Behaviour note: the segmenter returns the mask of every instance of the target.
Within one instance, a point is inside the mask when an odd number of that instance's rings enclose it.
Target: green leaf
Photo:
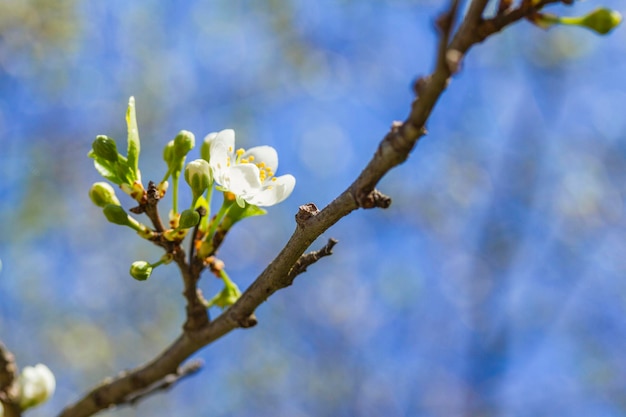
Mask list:
[[[224,217],[221,223],[220,228],[225,231],[228,231],[234,224],[243,219],[249,217],[264,215],[268,212],[267,211],[257,206],[246,203],[243,208],[236,204],[233,204],[228,212]]]
[[[110,162],[104,159],[96,157],[95,154],[92,157],[91,153],[87,156],[94,158],[94,167],[102,177],[110,181],[115,184],[119,185],[125,182],[117,173],[116,164]]]
[[[108,137],[104,135],[98,135],[92,144],[92,149],[95,154],[99,157],[109,161],[113,162],[117,161],[118,155],[116,144],[114,139]]]
[[[134,178],[134,174],[132,170],[129,165],[128,160],[119,158],[115,166],[116,174],[117,172],[118,177],[122,179],[122,182],[128,184],[129,186],[132,185],[135,180]]]
[[[133,177],[133,181],[129,182],[131,183],[136,180],[141,182],[140,175],[138,166],[138,162],[140,150],[140,142],[137,124],[135,106],[135,99],[131,96],[129,100],[128,106],[126,114],[126,119],[128,131],[128,149],[127,153],[128,163],[128,167]]]

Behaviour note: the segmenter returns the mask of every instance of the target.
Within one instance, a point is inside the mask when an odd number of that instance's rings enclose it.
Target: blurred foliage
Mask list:
[[[2,0],[0,4],[0,67],[6,72],[16,76],[33,76],[37,73],[37,69],[47,60],[58,60],[71,54],[75,49],[81,29],[81,21],[78,9],[79,0],[61,0],[57,1],[37,0]]]

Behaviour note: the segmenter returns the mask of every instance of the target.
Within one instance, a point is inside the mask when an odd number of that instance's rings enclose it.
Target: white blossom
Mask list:
[[[20,406],[22,410],[38,405],[46,401],[54,393],[56,385],[55,377],[48,367],[42,364],[38,364],[33,367],[28,366],[24,367],[19,378],[20,390]]]
[[[224,191],[228,191],[236,195],[238,201],[243,200],[250,204],[258,206],[271,206],[281,202],[289,196],[295,187],[295,178],[289,174],[276,177],[275,173],[278,167],[278,156],[276,150],[269,146],[261,146],[253,147],[247,150],[241,149],[235,150],[235,132],[231,128],[210,134],[204,139],[209,145],[209,164],[213,173],[214,179]]]

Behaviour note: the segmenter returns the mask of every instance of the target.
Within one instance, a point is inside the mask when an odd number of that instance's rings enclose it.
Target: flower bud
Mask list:
[[[135,279],[140,281],[144,281],[148,279],[152,273],[153,267],[148,262],[144,261],[136,261],[132,263],[130,270],[130,275]]]
[[[200,153],[202,158],[203,159],[207,161],[207,162],[210,161],[210,150],[211,142],[217,137],[218,133],[219,132],[214,132],[209,134],[204,138],[204,139],[202,144]]]
[[[40,404],[44,402],[54,393],[56,385],[55,377],[48,367],[42,364],[38,364],[34,367],[26,366],[19,377],[20,397],[20,408],[23,410]]]
[[[620,13],[616,11],[604,8],[598,8],[589,14],[583,17],[580,23],[580,25],[601,34],[606,34],[616,27],[621,23],[622,17]]]
[[[199,213],[194,210],[188,209],[181,213],[178,225],[178,229],[186,229],[191,228],[195,226],[199,223],[200,219]]]
[[[165,146],[163,150],[163,159],[168,165],[169,167],[174,156],[174,140],[170,140]]]
[[[195,145],[195,138],[194,134],[186,130],[182,130],[177,135],[174,140],[174,146],[173,150],[175,159],[185,158],[187,154]]]
[[[194,203],[201,194],[211,185],[212,177],[209,163],[203,159],[197,159],[187,164],[185,171],[185,179],[192,189]]]
[[[113,204],[108,204],[103,207],[103,212],[108,221],[112,223],[125,226],[129,226],[131,223],[128,215],[124,209],[121,206]]]
[[[92,144],[93,152],[99,157],[109,161],[113,162],[117,161],[118,157],[118,153],[115,141],[113,139],[103,135],[98,135]]]
[[[103,207],[108,204],[121,205],[115,194],[114,188],[109,184],[105,182],[97,182],[92,185],[89,191],[89,196],[94,204],[99,207]]]

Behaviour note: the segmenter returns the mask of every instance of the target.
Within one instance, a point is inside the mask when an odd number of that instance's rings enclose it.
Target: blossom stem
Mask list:
[[[211,186],[210,185],[207,189],[206,194],[206,198],[208,209],[207,207],[207,212],[206,217],[209,218],[210,218],[211,212],[211,200],[213,187]]]
[[[216,231],[219,225],[224,217],[228,212],[234,203],[234,201],[226,198],[224,198],[223,204],[213,220],[211,221],[210,226],[205,239],[207,242],[211,242]]]
[[[172,177],[172,211],[177,214],[178,212],[178,191],[179,175],[173,172]]]

